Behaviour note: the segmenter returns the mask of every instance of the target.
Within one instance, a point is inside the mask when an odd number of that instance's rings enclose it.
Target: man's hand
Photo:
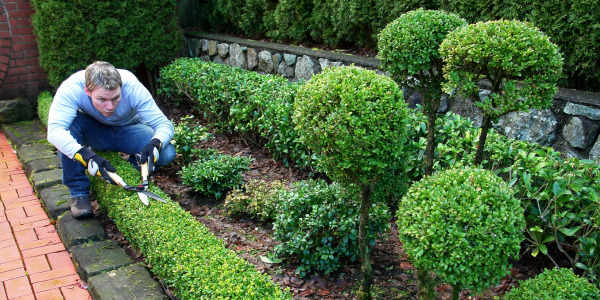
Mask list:
[[[96,154],[90,149],[84,147],[75,154],[74,159],[81,163],[85,167],[86,167],[89,173],[94,176],[103,178],[103,179],[112,184],[116,184],[111,178],[106,171],[115,173],[116,169],[111,165],[109,161],[101,157]]]
[[[148,144],[143,147],[140,156],[139,163],[142,164],[148,162],[149,175],[154,171],[154,163],[158,161],[159,157],[159,153],[161,148],[161,143],[159,139],[153,138]]]

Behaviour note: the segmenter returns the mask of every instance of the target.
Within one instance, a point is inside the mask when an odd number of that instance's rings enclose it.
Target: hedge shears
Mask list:
[[[127,185],[124,181],[117,173],[107,172],[113,181],[126,190],[131,191],[136,191],[140,199],[145,206],[149,205],[149,197],[161,202],[166,203],[164,199],[152,192],[147,190],[149,184],[148,181],[148,164],[146,163],[141,165],[141,170],[143,181],[142,183],[134,186],[130,185]]]

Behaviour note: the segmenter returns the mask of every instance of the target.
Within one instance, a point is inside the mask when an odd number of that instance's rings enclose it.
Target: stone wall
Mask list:
[[[31,22],[31,16],[34,12],[29,0],[0,0],[0,101],[15,98],[20,96],[25,98],[33,104],[38,94],[48,86],[47,76],[43,70],[39,65],[39,54]]]
[[[185,38],[186,46],[184,55],[263,73],[278,74],[294,81],[307,80],[328,66],[355,65],[379,71],[380,62],[376,59],[300,47],[277,44],[217,35],[200,35],[187,33]],[[512,113],[502,117],[493,127],[509,137],[534,142],[547,146],[551,146],[567,156],[600,160],[600,94],[566,89],[560,89],[554,99],[552,108],[544,110],[532,110],[527,113]],[[451,111],[470,118],[480,127],[482,120],[481,112],[472,102],[460,98],[444,99],[440,109],[441,113]],[[404,90],[405,100],[413,107],[420,102],[420,96],[412,90]]]

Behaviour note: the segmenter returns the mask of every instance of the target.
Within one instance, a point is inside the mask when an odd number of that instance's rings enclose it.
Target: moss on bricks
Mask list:
[[[95,218],[80,220],[74,219],[69,211],[59,218],[57,222],[57,227],[59,235],[65,246],[69,249],[77,245],[104,240],[106,238],[106,234],[104,228],[99,219]]]
[[[87,281],[89,277],[97,275],[101,273],[117,269],[121,267],[133,264],[134,262],[125,252],[115,240],[105,240],[91,243],[76,245],[71,248],[74,262],[83,281]]]
[[[89,277],[88,282],[88,290],[94,299],[98,300],[111,299],[140,299],[151,300],[166,299],[166,295],[156,281],[152,279],[145,267],[138,264],[135,264],[123,267],[94,276]]]

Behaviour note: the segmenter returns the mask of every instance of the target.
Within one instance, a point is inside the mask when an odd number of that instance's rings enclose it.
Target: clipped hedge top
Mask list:
[[[480,290],[496,283],[507,274],[509,267],[508,258],[518,256],[525,224],[520,201],[514,198],[507,184],[500,178],[488,170],[469,168],[460,168],[438,172],[415,183],[400,202],[398,213],[398,221],[399,235],[407,255],[412,258],[416,268],[433,271],[450,284],[462,284],[464,288]]]
[[[448,93],[456,92],[468,98],[478,99],[478,80],[487,79],[492,83],[491,94],[481,100],[477,104],[485,113],[494,116],[499,116],[512,111],[521,111],[531,108],[544,108],[550,106],[557,89],[556,83],[561,75],[563,62],[562,57],[557,46],[551,42],[547,36],[529,23],[517,21],[500,20],[496,21],[480,22],[459,28],[449,34],[440,47],[440,52],[446,62],[444,70],[444,75],[447,80],[443,89]]]
[[[299,89],[294,106],[293,122],[301,140],[319,156],[319,165],[333,178],[346,182],[349,174],[358,178],[361,183],[365,183],[372,179],[397,161],[403,153],[403,147],[409,120],[409,112],[403,99],[401,90],[394,81],[387,77],[379,75],[372,71],[355,67],[326,68],[322,73],[315,75]]]
[[[582,299],[600,299],[600,291],[585,279],[577,276],[569,268],[555,268],[548,269],[534,278],[526,280],[518,287],[513,289],[505,294],[505,300],[536,299],[544,300],[565,299]]]
[[[179,206],[177,202],[167,201],[167,203],[151,202],[150,206],[143,205],[135,192],[126,191],[119,186],[107,185],[104,180],[93,177],[92,182],[92,192],[97,198],[101,206],[133,245],[143,253],[153,272],[175,289],[174,293],[181,299],[291,299],[290,295],[284,291],[267,276],[259,273],[252,265],[224,246],[223,242],[212,234],[207,228]],[[121,159],[119,153],[103,153],[104,157],[110,160],[126,183],[134,183],[140,180],[139,173],[127,162]],[[167,200],[169,197],[155,186],[151,186],[150,190]]]

